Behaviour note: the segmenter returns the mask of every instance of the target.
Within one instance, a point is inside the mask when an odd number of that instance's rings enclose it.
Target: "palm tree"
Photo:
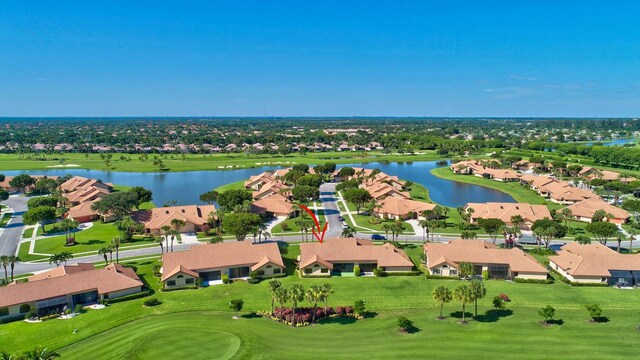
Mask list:
[[[346,226],[348,227],[344,228],[341,234],[342,237],[347,238],[353,237],[355,233],[355,229],[354,229],[350,226]]]
[[[7,267],[8,267],[10,263],[9,261],[9,257],[5,255],[1,255],[3,256],[0,256],[0,265],[4,268],[5,278],[6,279],[8,279],[8,272]]]
[[[313,304],[312,323],[315,323],[316,318],[317,308],[318,301],[320,301],[322,297],[322,291],[321,287],[317,285],[313,285],[310,289],[307,290],[306,294],[306,298],[309,302]]]
[[[110,251],[108,247],[104,247],[98,250],[98,255],[102,255],[104,259],[106,265],[108,264],[108,260],[107,255],[108,255]]]
[[[73,254],[69,252],[62,252],[59,254],[60,260],[62,263],[63,261],[65,265],[67,264],[68,260],[70,260],[74,258]]]
[[[57,268],[59,266],[61,262],[61,258],[59,254],[52,254],[49,258],[49,264],[55,264]]]
[[[18,256],[16,256],[13,255],[8,257],[9,258],[10,268],[11,277],[11,281],[14,281],[14,269],[16,264],[22,261],[21,260]]]
[[[399,220],[397,220],[394,224],[395,234],[395,238],[397,242],[398,237],[404,232],[403,226],[403,222]]]
[[[385,232],[385,236],[388,240],[388,236],[389,232],[393,232],[392,233],[396,230],[394,230],[394,225],[391,223],[385,223],[382,226],[382,228]]]
[[[169,230],[171,230],[171,226],[165,225],[161,227],[161,229],[164,234],[165,244],[168,252],[169,247],[168,238],[167,233],[168,235]]]
[[[433,298],[438,305],[439,303],[440,309],[440,314],[439,319],[443,319],[443,307],[444,303],[449,303],[452,299],[452,294],[450,290],[446,287],[444,286],[440,286],[436,288],[435,288],[432,294]]]
[[[560,212],[561,219],[564,221],[564,226],[566,227],[568,221],[573,219],[574,217],[572,211],[572,210],[567,207],[565,208],[563,208]]]
[[[275,289],[274,294],[275,294],[275,298],[278,302],[279,303],[281,308],[284,308],[289,297],[288,291],[287,289],[283,287],[278,287],[280,288]]]
[[[630,254],[633,253],[633,248],[632,246],[636,236],[640,233],[637,229],[633,228],[632,228],[627,232],[630,234],[629,239],[629,252]]]
[[[171,239],[170,244],[170,252],[173,252],[173,245],[175,240],[179,234],[180,233],[176,230],[172,229],[168,231],[168,235],[170,238]]]
[[[291,288],[289,289],[288,294],[292,304],[293,325],[295,326],[296,325],[296,321],[295,314],[296,308],[299,302],[304,300],[305,294],[305,292],[303,286],[299,284],[293,284]]]
[[[453,294],[453,298],[458,302],[462,304],[462,323],[465,323],[466,304],[474,301],[473,292],[471,288],[468,284],[463,284],[454,289]]]
[[[16,355],[10,354],[6,352],[0,352],[0,360],[20,360],[21,358],[21,357]]]
[[[281,282],[275,279],[268,282],[268,289],[271,294],[271,315],[273,315],[274,311],[274,305],[278,291],[282,286]]]
[[[164,254],[164,239],[160,236],[157,237],[156,236],[154,241],[158,243],[161,248],[161,253]]]
[[[262,237],[263,233],[266,233],[267,227],[268,226],[264,223],[260,223],[257,228],[258,232],[258,241],[261,242],[262,242]]]
[[[324,307],[325,313],[326,313],[328,305],[328,299],[329,295],[333,293],[333,291],[330,284],[324,284],[320,285],[321,297],[321,299],[324,303]]]
[[[622,233],[623,232],[618,232],[617,235],[616,239],[617,241],[617,253],[620,253],[621,247],[621,243],[624,237]]]
[[[475,279],[473,279],[470,283],[470,285],[473,295],[475,307],[475,315],[473,316],[477,317],[478,315],[477,305],[478,299],[481,299],[485,297],[487,292],[486,288],[481,280]]]
[[[185,222],[184,220],[178,219],[172,219],[171,222],[170,221],[172,227],[179,233],[182,227],[184,227],[186,223]]]
[[[428,220],[424,219],[418,222],[418,224],[423,230],[423,243],[427,242],[426,241],[426,237],[428,237],[429,229],[430,224]]]
[[[112,245],[116,252],[116,263],[119,263],[119,252],[120,242],[121,242],[120,238],[113,238],[112,241]]]
[[[46,348],[40,347],[42,346],[38,346],[33,350],[29,351],[25,353],[22,357],[23,360],[52,360],[56,358],[60,358],[60,354],[54,351],[51,351]]]
[[[113,263],[113,251],[114,249],[112,245],[108,245],[107,247],[109,254],[110,262]]]
[[[510,220],[513,227],[515,227],[519,229],[520,227],[524,222],[524,220],[522,216],[518,214],[516,215],[511,216]]]

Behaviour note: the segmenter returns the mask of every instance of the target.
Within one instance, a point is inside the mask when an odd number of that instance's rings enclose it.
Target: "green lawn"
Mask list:
[[[237,168],[242,168],[279,165],[288,166],[297,163],[315,164],[327,162],[341,163],[387,161],[430,161],[442,159],[434,150],[421,150],[421,155],[395,154],[384,154],[378,151],[364,152],[328,152],[308,153],[303,156],[299,154],[279,155],[247,155],[243,153],[233,154],[186,154],[184,160],[180,154],[164,154],[161,159],[169,171],[219,170],[231,166]],[[66,153],[55,157],[64,157],[64,164],[57,160],[28,160],[19,154],[0,154],[0,170],[27,170],[50,169],[55,166],[60,167],[71,164],[80,166],[71,168],[81,168],[101,170],[107,170],[104,161],[96,154]],[[111,159],[111,171],[152,172],[158,171],[157,167],[153,165],[153,154],[145,161],[140,161],[140,154],[118,154]],[[121,160],[119,156],[125,156],[126,160]]]
[[[396,222],[392,220],[386,220],[378,219],[378,223],[374,224],[370,223],[372,219],[370,215],[356,214],[352,214],[352,215],[357,225],[363,227],[367,228],[372,229],[378,232],[384,233],[383,225],[387,223],[389,224],[393,224]],[[403,231],[403,235],[413,235],[413,229],[408,223],[402,222]],[[345,216],[345,220],[350,221],[349,216]],[[364,229],[355,229],[361,231]]]
[[[31,238],[33,236],[33,232],[34,228],[27,228],[23,233],[23,238]]]
[[[13,215],[13,213],[4,213],[0,219],[0,228],[1,228],[5,227],[12,217]]]
[[[65,235],[55,236],[49,238],[41,239],[36,241],[35,250],[36,253],[54,254],[66,251],[73,253],[92,251],[96,251],[101,248],[110,244],[112,239],[118,237],[119,233],[113,223],[103,223],[100,221],[96,221],[91,228],[76,233],[76,239],[77,245],[68,247],[64,246],[65,242]],[[151,238],[134,238],[134,241],[121,244],[121,250],[128,246],[154,243]]]
[[[270,309],[270,299],[266,282],[254,285],[242,282],[199,289],[153,294],[163,302],[159,307],[143,308],[141,299],[115,304],[104,310],[91,310],[71,320],[53,320],[38,324],[19,322],[0,325],[1,350],[11,352],[27,350],[39,344],[59,351],[65,358],[72,359],[90,357],[94,359],[132,358],[145,359],[184,357],[195,359],[228,358],[296,359],[407,358],[451,358],[452,354],[462,358],[493,359],[498,358],[543,359],[553,354],[554,358],[575,358],[577,350],[597,359],[636,358],[637,351],[634,345],[638,339],[637,290],[625,291],[608,288],[579,288],[560,283],[550,285],[518,284],[501,281],[486,281],[487,297],[479,302],[479,318],[464,326],[455,323],[461,306],[455,302],[445,305],[445,321],[435,321],[438,310],[430,295],[435,286],[444,285],[452,289],[462,281],[430,280],[420,277],[300,279],[294,275],[280,280],[286,287],[298,282],[307,288],[312,284],[331,283],[334,292],[329,299],[329,305],[351,305],[356,299],[364,299],[373,317],[355,322],[346,320],[330,321],[304,328],[293,328],[262,318],[248,315],[253,311]],[[538,309],[548,303],[556,308],[556,319],[562,320],[563,325],[541,326]],[[589,323],[583,305],[597,302],[610,322],[594,324]],[[158,290],[158,281],[150,275],[155,259],[132,262],[140,274],[154,289]],[[491,297],[503,292],[512,298],[505,313],[491,313]],[[397,316],[407,316],[420,331],[407,336],[398,332],[396,322]],[[234,321],[227,302],[240,297],[245,301],[244,317]],[[286,259],[288,264],[298,254],[293,244]],[[420,254],[412,249],[410,253]]]
[[[502,182],[486,179],[471,175],[464,175],[454,174],[448,167],[442,167],[431,170],[432,174],[438,177],[450,180],[478,185],[501,191],[510,195],[518,202],[534,204],[547,204],[548,201],[536,193],[534,190],[528,189],[516,182]]]
[[[229,190],[240,190],[244,189],[244,181],[246,180],[240,180],[240,181],[229,183],[218,187],[214,189],[215,191],[222,192]]]
[[[421,184],[413,183],[410,188],[410,197],[415,200],[432,203],[433,202],[430,198],[429,194],[429,190]]]
[[[282,222],[274,227],[272,231],[274,233],[279,233],[283,232],[281,226],[282,223],[286,223],[289,229],[285,233],[300,233],[300,227],[295,223],[298,218],[291,218]],[[326,221],[324,214],[324,210],[317,210],[317,218],[320,224],[321,228],[323,227]],[[310,236],[313,236],[310,231]],[[313,221],[310,217],[309,219]],[[315,228],[315,223],[313,225]]]

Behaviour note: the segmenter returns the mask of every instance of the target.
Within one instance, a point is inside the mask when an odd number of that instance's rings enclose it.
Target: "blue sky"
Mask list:
[[[279,1],[47,1],[0,1],[0,116],[265,116],[581,116],[640,116],[640,1]]]

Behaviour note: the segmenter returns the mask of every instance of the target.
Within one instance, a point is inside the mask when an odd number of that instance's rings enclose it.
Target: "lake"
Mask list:
[[[75,175],[98,179],[116,184],[130,186],[142,186],[152,191],[154,203],[159,206],[171,201],[176,201],[179,205],[200,203],[199,199],[200,194],[225,184],[247,179],[264,171],[277,169],[277,167],[256,168],[225,170],[197,171],[160,173],[128,172],[108,172],[100,170],[76,169],[58,169],[19,171],[2,171],[6,175],[16,175],[22,173],[36,175],[63,176],[67,174]],[[376,162],[360,164],[346,164],[340,166],[349,166],[369,168],[378,168],[385,173],[418,183],[429,189],[431,199],[437,203],[447,206],[455,207],[462,206],[469,202],[516,202],[512,197],[499,191],[476,185],[456,182],[435,177],[429,171],[439,166],[436,161],[425,162]]]
[[[629,143],[633,143],[637,141],[634,137],[630,139],[619,139],[608,141],[600,142],[604,146],[621,146]],[[589,145],[593,145],[594,143],[595,142],[590,142],[586,144]]]

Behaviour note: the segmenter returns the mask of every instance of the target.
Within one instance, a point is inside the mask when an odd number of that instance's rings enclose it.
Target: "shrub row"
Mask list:
[[[419,271],[411,271],[407,272],[385,272],[385,275],[383,276],[416,276],[421,275],[421,272]]]
[[[116,303],[135,299],[142,298],[148,296],[152,294],[152,290],[147,289],[139,293],[124,296],[113,299],[108,299],[109,303]]]
[[[539,279],[527,279],[519,278],[515,278],[512,280],[516,283],[524,283],[543,284],[550,284],[554,283],[554,280],[552,279],[543,279],[545,280]]]
[[[311,307],[306,307],[296,308],[295,315],[293,313],[293,309],[286,307],[275,307],[273,315],[268,312],[260,312],[261,315],[266,316],[276,321],[292,326],[294,325],[298,327],[310,325],[313,318],[314,309]],[[359,318],[355,315],[353,307],[349,306],[339,306],[334,308],[332,307],[318,307],[315,311],[315,320],[317,321],[324,318],[333,317],[350,317]]]
[[[570,285],[576,287],[608,287],[610,286],[606,283],[584,283],[574,282],[570,282]]]
[[[184,285],[186,286],[175,287],[167,289],[163,288],[160,290],[163,292],[169,292],[181,290],[196,289],[199,287],[196,285]]]
[[[450,280],[458,280],[461,279],[457,276],[447,276],[437,275],[427,274],[426,277],[427,279],[431,279]]]

